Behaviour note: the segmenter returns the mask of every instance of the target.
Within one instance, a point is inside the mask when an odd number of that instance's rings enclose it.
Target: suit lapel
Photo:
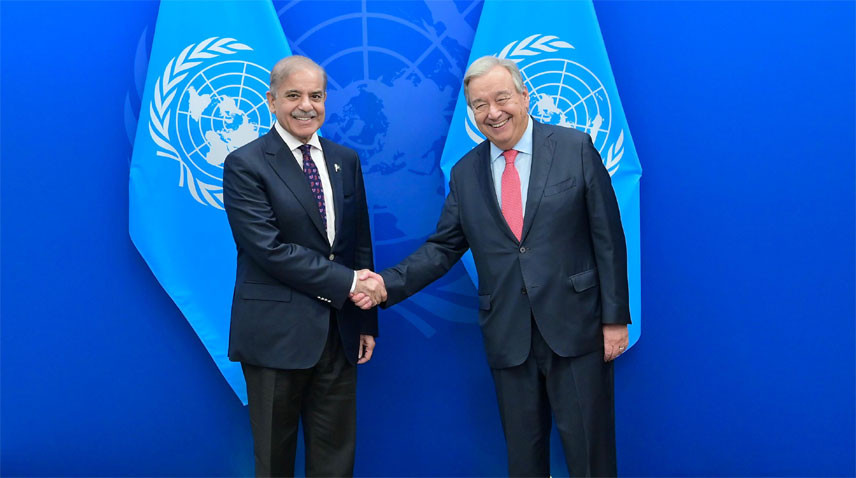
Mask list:
[[[304,173],[302,169],[295,160],[293,153],[288,148],[276,130],[272,128],[266,136],[266,158],[271,167],[280,178],[292,192],[322,236],[326,239],[327,235],[322,223],[321,215]]]
[[[554,158],[555,143],[550,137],[552,133],[541,124],[533,120],[533,155],[530,176],[521,241],[525,239],[538,209]]]
[[[490,145],[487,140],[477,147],[480,148],[478,160],[474,162],[475,175],[478,179],[485,202],[488,206],[488,210],[500,230],[512,240],[518,242],[502,214],[500,205],[497,200],[496,193],[491,166],[490,149]]]
[[[341,158],[334,154],[334,148],[329,141],[324,138],[319,137],[332,189],[332,195],[334,204],[335,220],[335,233],[334,244],[339,237],[342,225],[343,217],[342,209],[344,200],[343,191],[343,180],[341,170]]]

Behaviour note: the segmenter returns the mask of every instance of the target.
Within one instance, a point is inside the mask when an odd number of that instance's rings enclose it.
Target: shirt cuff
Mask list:
[[[354,275],[351,287],[349,293],[353,293],[355,290],[358,277],[358,272],[356,271],[354,271]]]

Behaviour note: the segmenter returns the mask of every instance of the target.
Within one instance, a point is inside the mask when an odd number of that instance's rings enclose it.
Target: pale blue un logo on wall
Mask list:
[[[393,265],[385,257],[400,259],[416,249],[433,230],[445,196],[445,180],[439,163],[474,32],[474,25],[465,19],[471,12],[478,13],[478,1],[467,5],[433,2],[330,2],[321,10],[313,2],[284,2],[278,11],[294,53],[314,58],[328,73],[327,117],[322,129],[325,136],[358,152],[362,162],[372,221],[375,250],[378,266]],[[434,284],[387,313],[402,316],[427,337],[435,335],[439,321],[475,323],[473,300],[460,292],[472,288],[463,268],[455,268],[438,284]]]

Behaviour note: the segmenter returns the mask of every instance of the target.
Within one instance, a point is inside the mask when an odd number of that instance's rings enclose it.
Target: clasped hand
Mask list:
[[[367,269],[358,271],[358,280],[354,292],[350,294],[350,298],[356,306],[364,310],[368,310],[387,300],[387,293],[383,279],[380,275]]]

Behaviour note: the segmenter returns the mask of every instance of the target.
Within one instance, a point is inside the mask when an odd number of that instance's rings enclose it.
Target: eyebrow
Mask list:
[[[503,95],[509,95],[511,94],[511,90],[501,90],[497,92],[492,96],[497,97]],[[471,99],[470,104],[475,104],[478,102],[484,102],[488,101],[480,97],[476,97]]]
[[[284,94],[298,93],[298,94],[302,93],[302,91],[297,89],[288,89],[290,90],[286,90]],[[325,90],[314,90],[309,92],[309,94],[323,94]]]

